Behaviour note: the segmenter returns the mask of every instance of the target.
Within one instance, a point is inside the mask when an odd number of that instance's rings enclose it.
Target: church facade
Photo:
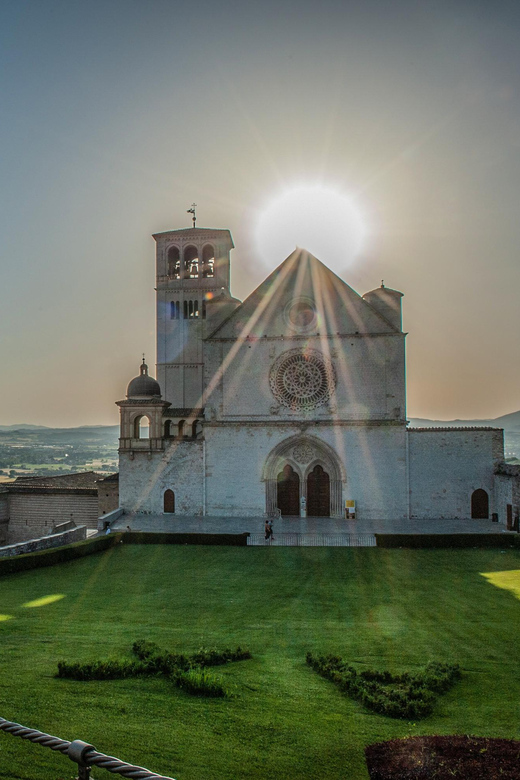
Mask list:
[[[121,412],[120,459],[120,506],[126,511],[177,516],[224,517],[273,515],[341,518],[355,513],[356,519],[490,518],[494,512],[504,519],[509,495],[497,486],[496,473],[504,457],[502,430],[489,428],[409,429],[406,418],[405,337],[401,322],[402,293],[382,286],[361,296],[305,249],[293,252],[243,303],[232,296],[230,286],[230,255],[234,245],[229,231],[193,227],[156,234],[157,292],[157,381],[151,377],[143,360],[139,375],[130,382],[125,400],[117,402]]]

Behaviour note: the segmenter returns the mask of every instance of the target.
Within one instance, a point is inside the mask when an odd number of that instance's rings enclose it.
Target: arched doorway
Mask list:
[[[282,516],[300,516],[300,480],[298,475],[288,463],[277,476],[277,507],[280,509]]]
[[[175,513],[175,494],[171,489],[167,489],[164,494],[164,513]]]
[[[330,479],[328,474],[321,465],[316,465],[308,475],[307,480],[307,516],[312,517],[330,517]]]
[[[489,500],[487,492],[482,489],[477,489],[472,493],[471,500],[471,519],[489,519]]]

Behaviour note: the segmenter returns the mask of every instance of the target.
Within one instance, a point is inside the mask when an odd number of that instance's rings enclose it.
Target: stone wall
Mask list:
[[[355,499],[358,520],[402,518],[407,517],[405,427],[397,425],[338,425],[309,423],[302,425],[255,426],[251,424],[221,425],[215,423],[205,425],[206,451],[206,496],[207,514],[211,516],[261,516],[266,510],[266,486],[264,469],[272,451],[286,441],[309,442],[316,450],[316,460],[294,465],[303,480],[311,467],[320,460],[320,441],[324,446],[324,453],[332,452],[341,474],[341,515],[345,499]]]
[[[37,492],[31,493],[11,492],[9,497],[10,511],[10,518],[7,542],[10,544],[43,536],[59,523],[72,520],[77,525],[82,525],[93,529],[97,529],[98,507],[97,491],[93,490],[82,495],[77,492],[47,493]]]
[[[126,513],[139,512],[162,514],[164,507],[164,492],[170,488],[175,493],[175,515],[200,516],[204,514],[204,441],[200,440],[165,441],[165,451],[153,453],[137,452],[120,454],[120,506]]]
[[[462,428],[412,429],[408,432],[409,448],[410,516],[418,519],[454,518],[471,519],[471,494],[478,489],[483,489],[488,493],[490,518],[495,511],[494,480],[494,469],[503,457],[503,433],[502,429],[482,428]]]
[[[60,533],[35,539],[29,541],[11,545],[0,548],[0,558],[29,553],[62,546],[76,542],[85,540],[87,531],[86,526],[81,526],[76,528]]]
[[[0,488],[0,544],[6,544],[8,537],[9,509],[9,494],[6,489]]]

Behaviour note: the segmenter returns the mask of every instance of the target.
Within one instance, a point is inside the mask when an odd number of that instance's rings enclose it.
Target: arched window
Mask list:
[[[164,425],[164,437],[167,438],[171,438],[172,436],[171,427],[172,421],[167,419]]]
[[[199,431],[198,429],[199,425],[199,421],[197,420],[195,420],[192,424],[192,436],[194,439],[197,438]]]
[[[170,304],[170,318],[173,319],[179,319],[180,313],[180,305],[179,301],[174,302],[173,300]]]
[[[193,301],[190,300],[188,304],[188,318],[193,318]]]
[[[175,513],[175,494],[171,489],[167,489],[164,494],[164,513],[171,513],[171,514]]]
[[[193,314],[194,318],[198,318],[199,316],[199,311],[198,300],[195,300],[194,303],[193,310]]]
[[[489,498],[487,492],[482,489],[477,489],[472,493],[471,500],[471,519],[489,519]]]
[[[168,276],[175,278],[180,278],[180,251],[177,246],[173,246],[168,249],[168,253],[167,258],[168,259],[167,270]]]
[[[206,302],[205,298],[202,302],[202,318],[205,319],[206,317]]]
[[[213,246],[208,244],[209,245],[204,246],[202,254],[202,276],[207,278],[214,276],[214,270],[215,254]]]
[[[178,424],[178,434],[181,439],[184,435],[184,428],[185,420],[180,420]]]
[[[148,417],[143,415],[137,417],[134,421],[134,439],[149,439],[149,429],[150,421]]]
[[[177,301],[175,303],[175,318],[178,320],[180,317],[180,303],[181,302]]]
[[[185,276],[188,278],[198,278],[199,274],[199,262],[198,251],[196,247],[191,244],[184,249],[184,262]]]

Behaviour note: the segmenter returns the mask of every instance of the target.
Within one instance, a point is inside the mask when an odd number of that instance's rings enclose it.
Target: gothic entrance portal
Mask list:
[[[282,516],[300,516],[300,480],[298,475],[288,463],[277,476],[277,505],[281,512]]]
[[[307,479],[307,516],[312,517],[330,517],[330,477],[321,465],[316,465],[309,473]]]
[[[266,515],[275,518],[280,509],[282,517],[300,517],[302,513],[308,517],[324,517],[339,518],[343,517],[343,486],[346,482],[346,475],[340,459],[330,445],[314,436],[299,434],[288,438],[278,443],[271,451],[266,459],[262,472],[262,479],[265,483],[266,493]]]

